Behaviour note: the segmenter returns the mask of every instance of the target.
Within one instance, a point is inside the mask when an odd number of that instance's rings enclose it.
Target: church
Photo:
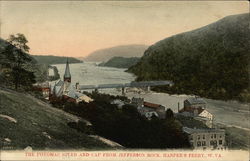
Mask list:
[[[89,102],[93,101],[91,98],[84,94],[80,93],[80,92],[77,88],[77,87],[79,84],[80,83],[76,83],[76,86],[72,85],[71,80],[71,75],[70,71],[69,62],[67,58],[66,66],[64,74],[63,81],[61,79],[50,85],[50,90],[49,101],[52,102],[56,100],[62,100],[64,101],[78,103],[82,101],[89,103]]]

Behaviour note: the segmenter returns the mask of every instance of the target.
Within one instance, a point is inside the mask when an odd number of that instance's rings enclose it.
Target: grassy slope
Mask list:
[[[30,146],[34,149],[92,149],[109,148],[107,145],[95,139],[90,137],[83,133],[80,133],[75,130],[67,126],[67,122],[74,121],[78,119],[76,116],[69,114],[57,109],[51,107],[47,104],[29,95],[24,94],[11,91],[5,91],[0,89],[0,114],[5,115],[12,117],[17,120],[17,123],[11,122],[7,119],[0,117],[0,145],[1,149],[23,149],[28,146]],[[10,143],[3,140],[8,137],[11,141]],[[45,132],[52,138],[50,139],[42,133]]]

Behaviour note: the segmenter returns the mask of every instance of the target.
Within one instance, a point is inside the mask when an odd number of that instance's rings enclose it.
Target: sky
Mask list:
[[[23,33],[27,38],[29,42],[30,54],[41,55],[54,55],[61,56],[84,57],[94,51],[100,49],[119,45],[138,44],[152,45],[158,41],[170,36],[198,28],[214,22],[226,16],[231,15],[249,12],[249,5],[247,1],[133,1],[135,2],[127,1],[18,1],[0,1],[0,37],[4,39],[8,38],[10,34]]]

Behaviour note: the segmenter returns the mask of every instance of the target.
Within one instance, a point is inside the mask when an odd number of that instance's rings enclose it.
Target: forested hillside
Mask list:
[[[128,68],[136,64],[140,59],[141,58],[135,57],[126,58],[124,57],[113,57],[106,62],[100,63],[99,66],[113,67],[120,68]]]
[[[243,101],[250,101],[249,79],[250,43],[249,20],[249,14],[236,15],[228,16],[214,23],[192,31],[180,34],[167,38],[156,43],[148,48],[139,62],[128,70],[128,71],[137,75],[137,80],[172,80],[175,84],[172,88],[166,87],[157,89],[173,93],[179,93],[194,94],[206,97],[220,99],[237,99]]]
[[[69,62],[72,63],[82,63],[82,61],[72,57],[62,57],[58,56],[46,55],[32,55],[33,58],[40,64],[64,64],[66,63],[66,59],[68,59]]]

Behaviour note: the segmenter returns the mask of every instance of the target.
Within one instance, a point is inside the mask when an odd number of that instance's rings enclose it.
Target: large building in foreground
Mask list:
[[[197,129],[193,128],[183,127],[183,131],[187,134],[188,134],[189,141],[191,145],[194,149],[201,149],[206,150],[204,149],[213,150],[222,150],[226,149],[225,132],[225,130],[221,129]]]

